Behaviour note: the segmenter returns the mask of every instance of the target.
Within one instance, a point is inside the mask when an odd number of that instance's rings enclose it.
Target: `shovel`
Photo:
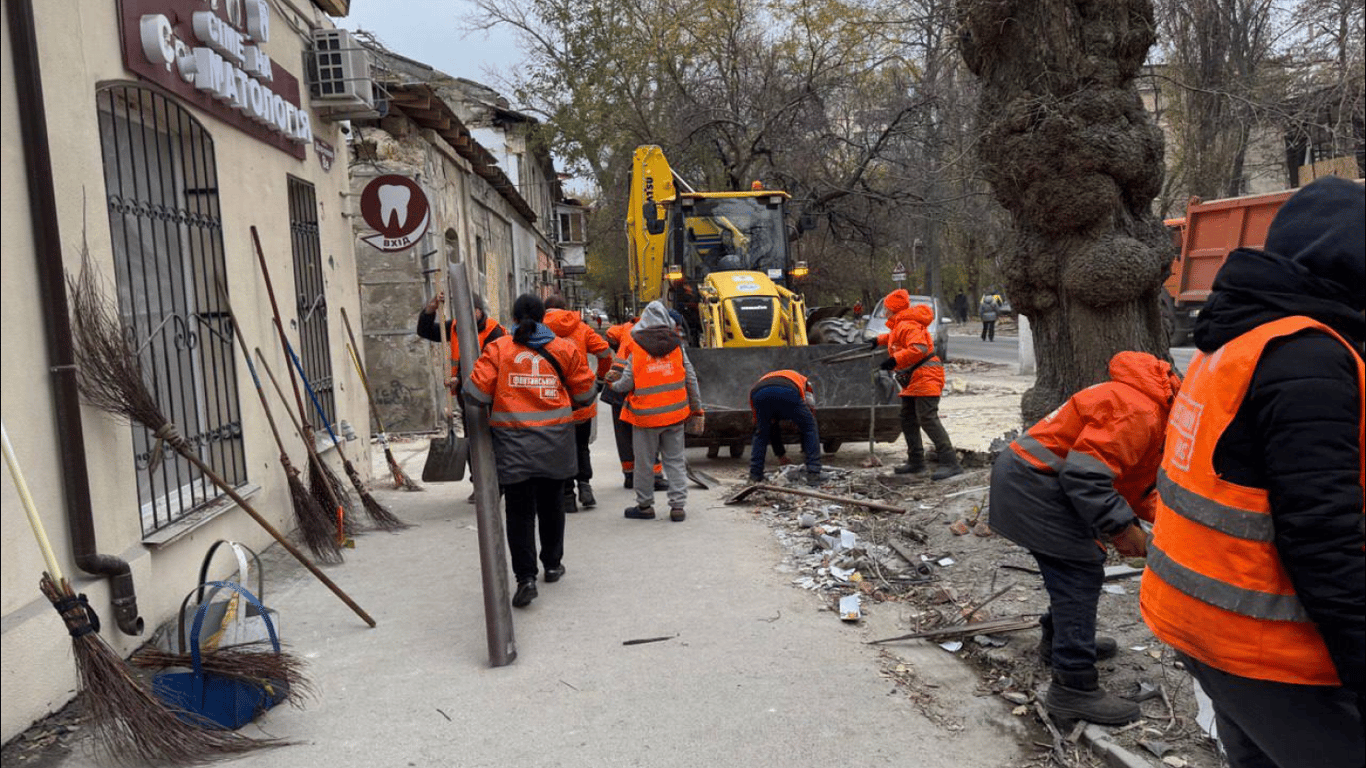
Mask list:
[[[690,466],[686,466],[686,471],[688,479],[704,490],[710,490],[720,486],[721,484],[719,480],[713,476],[701,470],[694,469]]]
[[[431,439],[421,478],[425,482],[454,482],[463,480],[469,452],[468,442],[464,437],[457,437],[454,418],[449,387],[442,386],[446,389],[447,420],[447,431],[445,436]],[[439,362],[449,356],[449,324],[446,319],[443,302],[438,309],[438,320],[440,324],[443,347],[443,353],[437,357]],[[444,369],[438,361],[438,370],[443,374],[440,378],[444,381],[447,377]]]

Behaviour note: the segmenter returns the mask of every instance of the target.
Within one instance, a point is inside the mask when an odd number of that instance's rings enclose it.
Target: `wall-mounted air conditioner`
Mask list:
[[[322,107],[345,106],[373,108],[375,104],[368,52],[345,29],[317,29],[312,32],[312,46],[309,57],[309,86],[312,97]]]

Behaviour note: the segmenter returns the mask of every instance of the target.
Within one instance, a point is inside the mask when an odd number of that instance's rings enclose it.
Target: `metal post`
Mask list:
[[[464,417],[469,449],[472,479],[475,489],[477,527],[483,588],[487,640],[491,665],[495,667],[510,664],[517,656],[511,613],[503,520],[499,513],[498,480],[489,424],[488,410],[467,397]],[[460,365],[461,384],[469,380],[479,350],[468,264],[463,261],[450,269],[452,317],[455,321],[461,350]]]

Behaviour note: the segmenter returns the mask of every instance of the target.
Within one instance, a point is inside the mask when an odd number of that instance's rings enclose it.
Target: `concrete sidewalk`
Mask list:
[[[564,580],[540,586],[540,597],[527,609],[513,609],[518,659],[502,669],[488,666],[474,510],[466,503],[470,482],[427,486],[425,494],[376,489],[375,497],[415,527],[398,533],[367,532],[328,575],[379,622],[372,630],[277,546],[268,549],[266,603],[281,612],[284,637],[294,653],[306,658],[317,695],[302,711],[279,706],[242,732],[298,742],[228,763],[235,766],[422,766],[660,766],[841,766],[914,765],[923,768],[1001,768],[1027,755],[1005,730],[971,724],[950,731],[931,723],[881,672],[878,648],[862,644],[897,618],[891,604],[873,627],[843,624],[813,594],[790,586],[773,533],[746,508],[721,505],[722,491],[690,490],[687,522],[624,520],[633,492],[623,489],[605,412],[594,448],[598,507],[568,517]],[[968,681],[960,695],[972,700],[974,675],[953,656],[933,650],[915,661],[923,679],[947,676]],[[745,468],[741,460],[707,460],[695,449],[689,460],[726,480],[739,480]],[[426,443],[407,443],[395,451],[412,475],[419,475]],[[75,768],[99,764],[79,750],[53,766]],[[672,635],[667,641],[625,647],[622,641]],[[377,448],[376,478],[388,478]]]

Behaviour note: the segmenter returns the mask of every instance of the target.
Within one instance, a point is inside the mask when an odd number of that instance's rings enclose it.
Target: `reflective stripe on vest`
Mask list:
[[[632,346],[629,352],[634,388],[627,396],[621,415],[622,420],[639,427],[661,427],[680,423],[690,415],[686,385],[686,372],[681,348],[676,348],[663,357],[653,357],[637,344]]]
[[[1036,438],[1027,433],[1015,439],[1011,444],[1011,448],[1019,455],[1033,465],[1041,469],[1046,469],[1055,472],[1060,472],[1065,463],[1065,459],[1059,456],[1045,446]]]
[[[488,426],[512,429],[525,429],[571,423],[573,419],[572,403],[565,384],[549,362],[535,350],[517,344],[507,335],[492,342],[483,353],[496,368]],[[565,368],[575,351],[571,343],[557,338],[545,347],[545,352],[555,358]]]
[[[1235,485],[1216,475],[1213,464],[1214,449],[1241,407],[1260,358],[1269,342],[1312,328],[1351,346],[1327,326],[1305,317],[1290,317],[1267,323],[1231,341],[1211,355],[1197,354],[1170,413],[1158,486],[1156,522],[1140,596],[1143,617],[1158,639],[1213,667],[1243,677],[1303,685],[1341,685],[1321,633],[1305,611],[1276,551],[1269,495],[1265,489]],[[1357,357],[1358,384],[1366,383],[1366,365]],[[1362,424],[1366,426],[1366,406],[1360,403]]]

